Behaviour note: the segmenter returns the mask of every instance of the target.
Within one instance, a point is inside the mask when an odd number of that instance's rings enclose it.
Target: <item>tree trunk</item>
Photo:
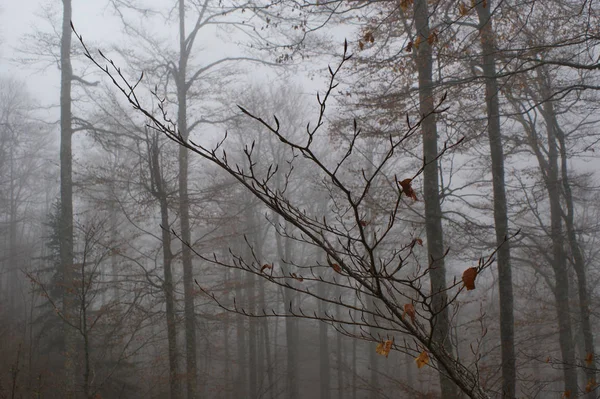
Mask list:
[[[573,264],[577,279],[577,285],[579,304],[579,310],[581,322],[581,330],[583,337],[583,347],[585,352],[586,362],[585,374],[588,381],[596,379],[596,364],[595,359],[594,336],[590,319],[590,298],[587,283],[587,279],[584,256],[578,241],[576,231],[574,220],[574,204],[568,170],[568,157],[566,148],[565,135],[556,117],[556,113],[552,102],[548,102],[546,106],[547,115],[545,115],[548,126],[551,126],[558,142],[561,162],[561,178],[566,208],[566,212],[563,213],[567,234],[569,244],[573,258]],[[595,397],[595,393],[590,393],[589,398]]]
[[[237,361],[238,369],[237,379],[234,390],[235,398],[241,398],[245,396],[247,390],[246,367],[248,367],[246,359],[245,330],[244,324],[245,316],[238,314],[236,316],[236,333],[237,355]],[[235,293],[235,298],[239,299],[243,298],[242,285],[242,277],[239,269],[234,269]]]
[[[420,39],[420,44],[416,50],[416,59],[418,74],[420,115],[424,118],[421,125],[423,140],[423,156],[426,163],[423,174],[424,186],[425,219],[428,256],[430,260],[430,275],[433,316],[433,340],[444,348],[447,353],[452,357],[453,349],[449,338],[450,320],[447,307],[446,278],[442,224],[442,216],[440,200],[438,176],[438,136],[434,110],[434,103],[432,81],[432,67],[433,63],[432,48],[428,41],[430,34],[428,0],[414,0],[414,18],[417,37]],[[456,399],[459,395],[457,388],[453,382],[445,376],[443,368],[439,374],[442,399]]]
[[[323,322],[319,322],[319,351],[320,399],[330,399],[331,395],[330,394],[330,357],[328,335],[328,325]],[[318,301],[318,314],[324,316],[327,311],[326,303],[323,301]],[[318,283],[317,290],[319,297],[325,297],[325,283]]]
[[[488,127],[488,134],[492,166],[494,215],[496,239],[496,244],[499,248],[497,254],[500,319],[501,350],[502,356],[502,397],[509,399],[515,398],[516,392],[516,374],[514,340],[513,290],[510,257],[510,243],[506,241],[508,234],[508,222],[505,186],[504,158],[500,125],[499,94],[495,65],[495,56],[496,48],[490,10],[492,6],[492,0],[478,2],[476,7],[479,19],[480,36],[483,53],[483,70],[486,86],[486,100]]]
[[[162,176],[159,153],[158,138],[155,136],[150,144],[149,152],[151,177],[153,186],[160,205],[163,258],[163,271],[164,275],[163,290],[165,295],[166,309],[168,350],[169,364],[169,375],[170,399],[179,399],[181,396],[180,385],[178,381],[178,360],[179,356],[177,346],[177,328],[176,324],[174,290],[172,272],[172,267],[173,255],[171,251],[171,235],[170,230],[168,200],[166,190]]]
[[[62,312],[66,321],[63,325],[64,330],[65,376],[65,397],[69,399],[76,397],[76,380],[77,368],[75,359],[76,353],[76,330],[67,323],[77,324],[73,288],[73,210],[72,187],[72,118],[71,103],[72,69],[70,56],[71,52],[71,31],[70,22],[72,18],[72,11],[71,0],[63,0],[63,11],[60,66],[61,70],[60,117],[61,138],[60,149],[60,193],[61,197],[60,206],[60,256],[62,272],[63,306]]]
[[[188,173],[188,151],[184,146],[179,146],[179,205],[182,246],[182,258],[184,293],[184,310],[185,322],[187,394],[187,399],[195,399],[197,394],[197,352],[195,320],[192,260],[191,243],[191,234],[189,218]],[[179,40],[180,44],[179,65],[176,76],[178,104],[178,129],[184,141],[188,141],[189,133],[187,129],[187,93],[188,89],[186,79],[187,64],[190,50],[186,45],[185,18],[185,0],[179,0]]]

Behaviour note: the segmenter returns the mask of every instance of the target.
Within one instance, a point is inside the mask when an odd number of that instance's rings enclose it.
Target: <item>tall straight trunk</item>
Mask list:
[[[553,267],[556,281],[554,290],[559,330],[559,342],[562,356],[565,391],[570,393],[571,397],[577,397],[577,374],[575,366],[575,351],[572,333],[571,316],[570,312],[567,261],[563,245],[564,241],[562,226],[562,211],[560,201],[560,182],[558,178],[557,149],[554,138],[549,135],[549,167],[546,184],[550,203],[551,233],[553,261]]]
[[[174,290],[172,272],[173,255],[171,249],[171,237],[170,230],[168,201],[166,189],[164,186],[160,164],[158,138],[155,136],[149,144],[149,160],[152,182],[155,197],[159,200],[161,221],[163,260],[163,272],[164,276],[163,289],[165,295],[167,328],[168,353],[169,363],[169,377],[170,399],[179,399],[181,396],[180,385],[178,381],[178,361],[179,355],[177,347],[177,330],[175,312],[176,312],[175,305]]]
[[[298,322],[297,318],[291,317],[285,317],[286,335],[287,357],[287,369],[286,373],[288,389],[288,398],[293,399],[299,399],[298,374],[299,370],[297,366],[298,360]],[[280,235],[276,233],[276,239],[278,255],[278,259],[286,260],[291,259],[291,240],[287,239],[283,243]],[[295,293],[291,289],[283,288],[284,304],[286,312],[295,305],[296,297]],[[282,261],[282,268],[286,275],[290,275],[289,266]],[[279,225],[279,215],[274,214],[276,225]],[[285,228],[289,229],[287,222]]]
[[[377,399],[379,396],[379,365],[378,356],[377,352],[373,349],[371,345],[366,345],[367,350],[369,355],[370,375],[370,379],[369,383],[370,387],[370,395],[369,395],[371,399]],[[367,304],[367,308],[369,312],[368,319],[370,327],[369,328],[369,334],[373,337],[378,337],[378,330],[374,327],[375,323],[375,319],[372,313],[376,312],[374,301],[367,297],[368,302]]]
[[[59,220],[60,232],[60,256],[62,272],[63,306],[63,317],[71,323],[77,325],[73,287],[73,209],[72,186],[72,114],[71,107],[72,103],[71,92],[72,85],[71,46],[71,31],[70,22],[72,18],[72,9],[71,0],[63,0],[63,12],[61,46],[61,55],[60,124],[61,132],[60,155],[60,216]],[[64,329],[65,379],[65,398],[72,398],[76,397],[76,380],[77,368],[75,360],[76,352],[76,330],[66,322],[62,325]]]
[[[489,144],[491,156],[493,184],[493,200],[496,242],[498,248],[497,257],[500,318],[500,328],[502,361],[501,365],[502,373],[502,397],[509,399],[515,398],[516,392],[516,373],[514,341],[514,319],[513,310],[514,306],[512,276],[510,258],[510,243],[506,241],[508,234],[508,222],[505,183],[504,158],[500,123],[499,94],[495,63],[495,56],[496,48],[490,10],[492,6],[492,0],[478,2],[476,7],[479,19],[480,36],[483,53],[483,70],[486,87],[486,100]]]
[[[571,397],[577,397],[577,371],[575,367],[575,352],[571,322],[570,299],[568,281],[567,258],[564,248],[563,219],[563,211],[561,201],[561,185],[565,183],[561,181],[561,175],[559,171],[559,140],[558,123],[552,123],[555,115],[553,103],[550,96],[550,90],[543,72],[538,80],[540,86],[542,98],[546,99],[542,107],[542,113],[546,123],[548,147],[548,163],[545,181],[549,197],[551,216],[551,235],[554,261],[553,265],[556,283],[555,288],[555,295],[559,328],[559,337],[562,359],[565,364],[563,368],[565,383],[565,391],[571,391]],[[584,295],[588,292],[584,286]],[[583,280],[585,286],[585,276]]]
[[[237,375],[234,393],[236,398],[242,398],[247,392],[247,380],[246,369],[248,366],[247,362],[245,326],[244,327],[245,316],[238,314],[236,316],[236,333],[237,355]],[[242,277],[239,269],[234,269],[235,293],[235,298],[243,298],[242,283]]]
[[[197,352],[193,285],[192,254],[190,247],[191,243],[191,234],[189,218],[188,173],[188,151],[184,146],[179,146],[179,206],[182,247],[182,256],[184,295],[184,308],[186,353],[187,399],[195,399],[197,394]],[[187,64],[190,50],[187,46],[185,26],[185,0],[179,0],[179,40],[180,46],[179,61],[176,79],[177,85],[178,109],[178,129],[184,141],[188,141],[189,133],[187,129],[187,96],[188,88],[186,78]]]
[[[258,398],[257,363],[258,358],[257,353],[257,331],[258,319],[254,318],[250,318],[248,321],[249,325],[248,332],[248,366],[247,370],[249,379],[249,390],[247,394],[249,398]],[[247,287],[246,292],[248,309],[250,313],[256,313],[255,286],[256,284],[255,275],[251,273],[246,273],[246,283]]]
[[[430,276],[433,316],[433,340],[440,345],[452,356],[453,350],[449,337],[450,325],[449,313],[447,307],[446,278],[442,224],[442,216],[439,189],[438,164],[437,160],[438,152],[438,135],[434,109],[434,103],[432,81],[432,71],[433,63],[432,48],[428,41],[430,34],[428,0],[414,0],[414,17],[416,34],[420,39],[420,44],[416,50],[416,61],[418,74],[420,115],[424,118],[421,125],[423,140],[423,155],[426,165],[423,173],[424,187],[425,219],[427,242],[428,257],[430,261]],[[453,399],[459,396],[456,385],[448,378],[442,368],[439,373],[442,399]]]
[[[588,290],[584,256],[578,240],[574,220],[574,204],[568,170],[568,157],[566,148],[565,134],[560,125],[556,117],[556,113],[552,102],[547,102],[545,107],[546,111],[544,116],[548,126],[552,127],[555,136],[558,142],[559,148],[561,168],[561,178],[566,210],[563,214],[567,235],[569,245],[573,259],[573,265],[577,278],[577,287],[579,304],[579,314],[581,322],[581,330],[583,338],[583,347],[586,353],[587,364],[585,370],[586,378],[590,381],[596,379],[596,366],[595,357],[594,336],[590,319],[590,298]],[[596,397],[592,391],[588,397]]]
[[[329,344],[328,335],[328,325],[323,322],[319,322],[319,371],[320,379],[319,383],[320,387],[320,399],[330,399],[330,379],[331,381]],[[324,301],[318,301],[318,311],[319,315],[324,315],[328,310]],[[319,297],[325,297],[325,283],[318,283],[317,290]]]
[[[337,377],[338,399],[342,399],[346,397],[345,395],[345,391],[343,374],[344,366],[342,340],[342,334],[338,333],[336,335],[336,349],[337,371]],[[336,319],[340,320],[342,316],[342,311],[340,305],[336,305]],[[341,288],[338,286],[336,289],[335,298],[341,298]],[[356,346],[355,344],[357,340],[353,340],[353,360],[356,356]],[[356,390],[356,382],[357,381],[353,380],[353,391],[355,396]],[[354,331],[356,334],[356,326],[354,326]],[[356,295],[355,297],[355,309],[356,307]],[[353,370],[357,370],[354,367]],[[354,377],[356,374],[354,372]],[[356,366],[355,364],[352,365]]]

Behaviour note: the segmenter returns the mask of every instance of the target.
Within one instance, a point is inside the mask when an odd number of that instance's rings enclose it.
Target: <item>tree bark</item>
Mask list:
[[[197,394],[197,350],[195,320],[192,260],[191,243],[191,234],[189,218],[188,173],[188,149],[179,145],[179,211],[182,245],[182,258],[184,293],[184,313],[185,323],[187,394],[187,399],[195,399]],[[188,140],[189,134],[187,127],[187,96],[188,88],[186,80],[187,65],[190,49],[186,46],[185,15],[185,0],[178,0],[179,12],[179,39],[180,47],[178,68],[176,75],[178,106],[178,129],[184,141]]]
[[[486,99],[488,131],[492,168],[493,188],[493,203],[497,251],[501,346],[502,360],[501,364],[502,372],[502,397],[508,399],[516,398],[516,373],[514,339],[513,290],[510,257],[510,244],[507,240],[508,230],[507,204],[505,186],[504,156],[500,124],[499,95],[495,64],[495,56],[496,48],[490,10],[492,6],[492,0],[478,2],[476,7],[479,19],[480,36],[483,53],[483,70],[486,87]]]
[[[172,272],[172,262],[174,257],[171,250],[171,239],[168,202],[167,194],[162,176],[159,153],[158,138],[154,137],[149,149],[151,178],[153,187],[160,206],[163,256],[163,272],[164,276],[163,289],[165,295],[166,309],[168,350],[169,364],[169,377],[170,399],[179,399],[181,396],[180,385],[178,381],[178,365],[179,355],[177,347],[177,330],[175,312],[175,305],[174,290]]]
[[[60,66],[61,70],[60,105],[60,126],[61,132],[60,155],[60,216],[59,220],[60,226],[60,256],[62,272],[62,281],[63,297],[62,310],[65,321],[63,325],[64,330],[65,376],[65,397],[69,399],[76,397],[76,380],[77,368],[75,359],[76,353],[76,331],[69,323],[78,325],[76,318],[73,278],[73,209],[72,186],[72,104],[71,91],[73,79],[71,61],[71,41],[72,35],[70,23],[72,16],[71,0],[63,0],[63,12],[61,46],[60,50],[61,54]]]
[[[567,235],[569,245],[573,259],[573,264],[577,279],[578,302],[581,322],[581,330],[583,337],[583,346],[585,351],[586,361],[585,374],[588,381],[596,379],[596,366],[595,357],[594,336],[590,319],[590,298],[587,283],[587,274],[585,268],[585,260],[577,236],[574,218],[574,203],[572,193],[571,184],[568,171],[568,159],[565,134],[560,125],[557,119],[553,102],[548,102],[546,107],[547,115],[545,115],[547,125],[552,128],[558,142],[561,165],[561,178],[566,210],[563,214]],[[595,395],[592,391],[589,396],[590,398],[595,397]]]
[[[428,0],[414,0],[414,17],[416,32],[416,36],[420,41],[420,45],[416,49],[416,61],[418,74],[419,94],[419,106],[421,117],[424,118],[421,125],[423,140],[423,156],[426,163],[423,174],[423,179],[425,211],[425,220],[428,256],[430,261],[430,275],[433,317],[432,323],[433,329],[432,339],[443,347],[446,352],[452,357],[453,348],[449,338],[450,324],[449,312],[447,308],[446,277],[442,223],[442,216],[439,189],[438,162],[438,135],[435,114],[432,81],[432,67],[433,63],[432,48],[428,41],[430,34]],[[456,399],[459,395],[456,385],[446,376],[445,370],[441,369],[439,374],[442,399]]]

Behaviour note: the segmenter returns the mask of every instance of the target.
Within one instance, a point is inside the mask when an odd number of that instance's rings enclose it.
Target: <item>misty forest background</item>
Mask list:
[[[84,1],[63,0],[37,3],[34,22],[15,42],[0,34],[0,271],[0,398],[324,398],[598,398],[596,350],[600,337],[600,201],[600,2],[593,0],[315,0],[106,0],[92,15]],[[0,4],[0,20],[10,16]],[[195,150],[219,147],[213,154]]]

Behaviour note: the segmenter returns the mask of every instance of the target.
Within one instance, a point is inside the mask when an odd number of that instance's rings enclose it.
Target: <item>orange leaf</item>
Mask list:
[[[459,5],[459,13],[462,17],[463,16],[467,15],[468,11],[469,11],[466,5],[462,2]]]
[[[431,45],[432,45],[438,41],[438,35],[436,31],[435,30],[431,32],[427,40],[430,46]]]
[[[417,36],[413,44],[413,46],[417,49],[418,49],[421,42],[421,36]]]
[[[545,361],[546,363],[550,363],[551,361],[551,360],[550,356],[548,356]]]
[[[587,354],[585,360],[586,365],[590,367],[593,362],[594,358],[594,354],[590,352],[588,353]]]
[[[416,314],[415,310],[414,305],[409,303],[404,305],[404,314],[406,314],[410,317],[413,324],[415,323],[415,318]]]
[[[272,269],[273,267],[272,265],[268,264],[264,264],[261,268],[261,272],[262,272],[266,269]]]
[[[391,340],[387,340],[379,343],[376,348],[376,353],[388,357],[390,351],[392,347],[392,342]]]
[[[428,352],[422,351],[419,356],[415,358],[415,361],[419,369],[428,364],[429,362],[429,355],[426,353]]]
[[[304,279],[300,276],[296,275],[295,273],[291,273],[290,276],[300,282],[303,282]]]
[[[336,272],[340,274],[342,273],[342,270],[340,265],[336,263],[332,263],[331,266],[334,270]]]
[[[417,201],[418,200],[416,194],[413,189],[411,184],[412,180],[412,179],[408,178],[401,181],[399,181],[399,183],[402,189],[402,191],[406,196],[411,198],[415,201]]]
[[[572,391],[568,390],[563,393],[562,398],[567,399],[569,399],[571,396],[571,392]]]
[[[591,392],[597,385],[595,378],[591,378],[586,385],[585,390],[586,393]]]
[[[409,9],[407,8],[412,5],[413,1],[414,0],[401,0],[400,2],[400,6],[403,12],[405,12]]]
[[[471,290],[475,289],[475,279],[477,275],[477,269],[473,267],[466,269],[463,273],[462,279],[465,286],[467,290]]]

